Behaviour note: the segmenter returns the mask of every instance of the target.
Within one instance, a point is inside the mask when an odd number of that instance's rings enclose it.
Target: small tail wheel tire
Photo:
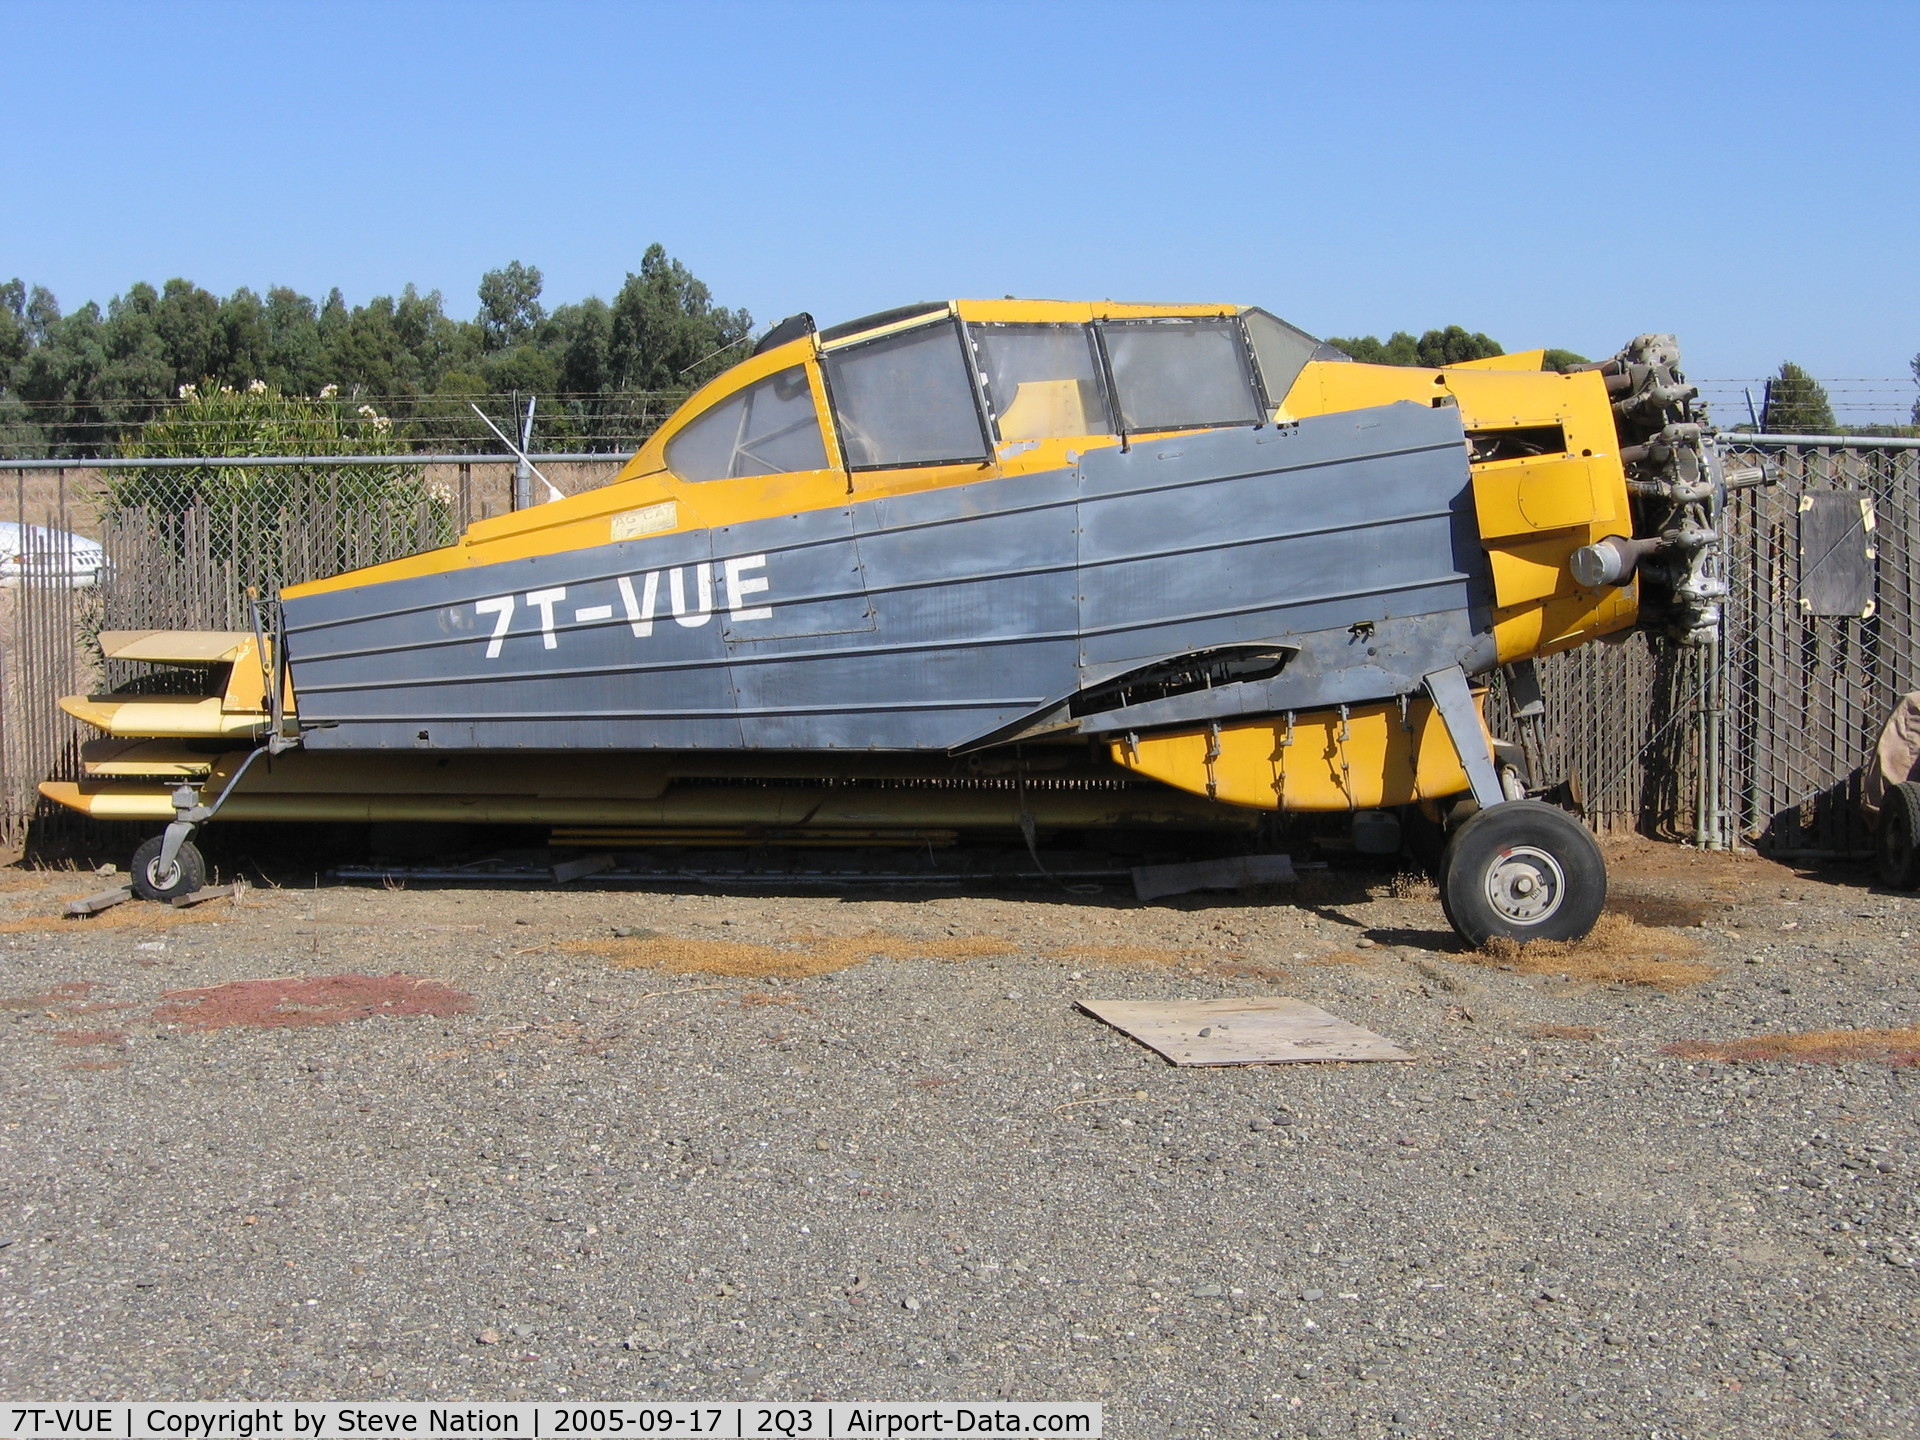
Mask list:
[[[1462,939],[1477,948],[1496,936],[1523,943],[1533,940],[1576,940],[1588,935],[1600,914],[1606,898],[1606,864],[1594,836],[1582,823],[1557,808],[1536,800],[1513,800],[1480,811],[1463,822],[1449,840],[1442,858],[1439,886],[1445,916]]]
[[[1890,786],[1882,803],[1877,854],[1879,878],[1889,888],[1911,889],[1920,884],[1920,784],[1904,782]]]
[[[131,882],[136,895],[145,900],[168,901],[203,889],[207,882],[207,868],[203,855],[190,840],[180,846],[170,869],[162,873],[159,862],[165,836],[155,836],[142,844],[135,852],[131,864]]]

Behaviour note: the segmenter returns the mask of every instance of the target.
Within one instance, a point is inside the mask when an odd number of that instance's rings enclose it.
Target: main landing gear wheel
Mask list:
[[[1452,834],[1442,858],[1439,881],[1443,908],[1456,933],[1476,948],[1496,935],[1517,941],[1580,939],[1590,932],[1606,899],[1605,863],[1597,843],[1585,826],[1562,811],[1540,801],[1516,799],[1475,813]]]
[[[131,864],[131,881],[133,889],[141,899],[169,901],[204,888],[207,881],[207,867],[202,854],[191,841],[182,843],[169,871],[163,874],[159,867],[159,859],[165,836],[155,836],[145,842],[135,851]]]
[[[1879,877],[1884,884],[1892,888],[1911,889],[1920,884],[1920,784],[1904,782],[1889,787],[1882,804],[1877,854]]]

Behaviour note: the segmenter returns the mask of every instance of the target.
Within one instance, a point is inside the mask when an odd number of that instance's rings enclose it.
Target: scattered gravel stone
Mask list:
[[[1398,896],[1378,877],[1311,872],[1295,905],[1226,894],[1142,906],[1127,892],[759,894],[272,887],[152,923],[134,901],[108,929],[82,922],[0,935],[0,1186],[8,1243],[0,1243],[0,1390],[77,1399],[806,1398],[862,1400],[1100,1398],[1116,1436],[1483,1435],[1868,1437],[1913,1434],[1920,1360],[1910,1340],[1919,1248],[1920,1069],[1877,1062],[1722,1061],[1662,1053],[1671,1043],[1920,1024],[1920,898],[1666,846],[1613,853],[1611,894],[1661,940],[1685,924],[1712,977],[1672,993],[1491,966],[1456,946],[1433,899]],[[1080,995],[1145,999],[1293,994],[1414,1048],[1415,1064],[1176,1069],[1074,1008]],[[180,994],[289,978],[411,979],[472,998],[470,1009],[357,1018],[351,1006],[256,1006],[245,1023],[191,1030],[161,1016]],[[802,936],[887,938],[828,975],[789,964]],[[75,883],[13,873],[8,915],[50,914]]]

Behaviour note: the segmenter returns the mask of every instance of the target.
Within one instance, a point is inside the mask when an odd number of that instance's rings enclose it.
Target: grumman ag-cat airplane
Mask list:
[[[1520,715],[1537,714],[1531,660],[1642,624],[1683,643],[1717,624],[1717,483],[1670,336],[1642,336],[1614,359],[1572,374],[1542,372],[1540,351],[1432,369],[1362,365],[1258,308],[1005,300],[916,304],[821,330],[797,315],[686,402],[607,486],[473,525],[452,546],[286,589],[254,634],[125,632],[101,637],[108,657],[206,667],[201,694],[70,697],[64,707],[110,736],[86,747],[86,780],[42,786],[49,797],[99,817],[167,822],[134,858],[138,891],[165,898],[205,882],[192,834],[207,819],[450,820],[612,825],[672,836],[848,837],[937,825],[958,833],[1122,826],[1217,828],[1275,811],[1352,812],[1375,838],[1397,818],[1446,842],[1437,868],[1447,917],[1467,941],[1583,936],[1605,899],[1604,862],[1584,825],[1538,798],[1482,717],[1485,677],[1504,666]]]

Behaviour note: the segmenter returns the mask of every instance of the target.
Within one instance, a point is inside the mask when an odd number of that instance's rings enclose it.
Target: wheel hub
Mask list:
[[[1486,874],[1486,895],[1493,909],[1503,919],[1516,925],[1537,925],[1551,918],[1558,910],[1566,897],[1567,881],[1559,862],[1545,850],[1531,846],[1518,846],[1501,852]]]

